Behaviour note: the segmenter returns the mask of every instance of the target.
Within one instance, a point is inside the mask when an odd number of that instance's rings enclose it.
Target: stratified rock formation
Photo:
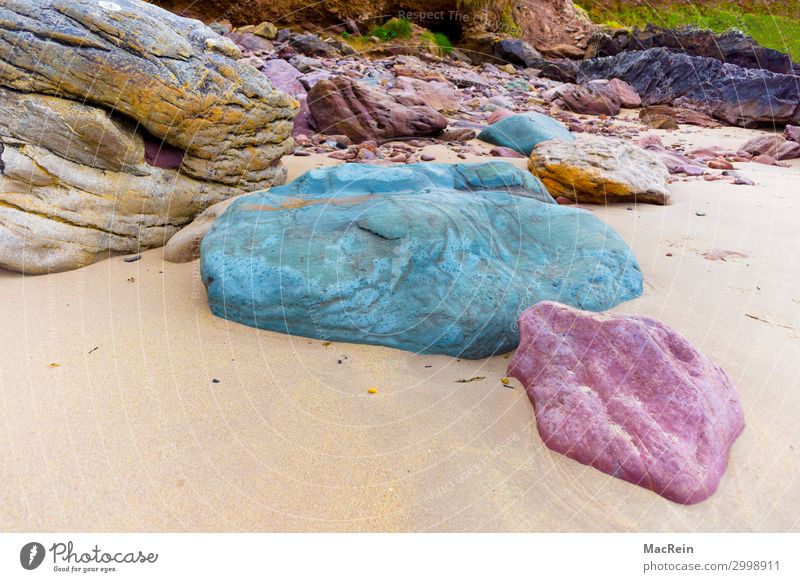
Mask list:
[[[670,197],[667,185],[670,173],[658,156],[634,144],[620,139],[588,134],[583,134],[571,142],[553,140],[542,142],[533,148],[528,165],[531,172],[541,179],[553,196],[562,196],[581,203],[642,202],[663,205],[668,203]]]
[[[733,384],[727,374],[674,330],[651,318],[629,315],[587,313],[548,300],[525,311],[519,318],[520,344],[507,373],[521,381],[534,405],[538,432],[549,448],[601,471],[646,488],[676,502],[686,504],[700,503],[714,493],[727,466],[730,447],[744,428],[743,412]]]
[[[644,105],[666,104],[689,105],[708,111],[713,116],[730,124],[745,127],[777,124],[800,123],[800,83],[796,76],[755,69],[747,69],[711,58],[674,53],[662,48],[627,52],[612,57],[591,59],[580,63],[579,81],[618,78],[630,84],[640,96]]]
[[[3,144],[0,184],[0,266],[32,274],[80,267],[108,251],[129,252],[161,244],[207,206],[235,194],[260,189],[286,180],[279,158],[292,149],[290,134],[297,103],[274,88],[257,70],[234,61],[242,55],[237,47],[198,22],[184,19],[138,0],[7,0],[0,4],[0,138]]]
[[[717,35],[713,31],[691,26],[669,29],[649,25],[643,30],[619,30],[610,35],[606,33],[596,33],[589,43],[590,52],[596,56],[613,56],[624,51],[643,50],[654,48],[665,48],[673,52],[710,58],[729,63],[745,68],[762,69],[778,73],[792,73],[793,64],[789,55],[759,45],[753,38],[738,30],[733,29]]]
[[[368,140],[384,140],[403,137],[428,136],[441,132],[447,125],[447,119],[433,108],[419,104],[410,106],[404,105],[394,97],[362,83],[358,83],[344,76],[338,76],[328,80],[322,80],[315,84],[308,93],[307,101],[310,113],[320,133],[345,135],[357,142]]]
[[[356,164],[313,170],[289,185],[239,198],[214,224],[201,244],[201,270],[212,312],[216,315],[255,327],[320,339],[377,344],[420,352],[479,358],[510,350],[517,345],[516,317],[525,307],[544,299],[555,299],[591,310],[602,310],[641,294],[642,280],[636,259],[622,240],[607,226],[588,212],[556,205],[536,178],[507,162],[479,164],[418,164],[384,167]]]

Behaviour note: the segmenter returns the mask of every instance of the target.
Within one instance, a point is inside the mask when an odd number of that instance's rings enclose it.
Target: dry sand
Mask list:
[[[139,262],[127,263],[116,257],[77,271],[33,278],[0,272],[0,527],[5,531],[282,531],[286,530],[447,531],[797,531],[800,518],[800,385],[800,165],[796,160],[790,169],[738,164],[758,185],[740,186],[694,179],[674,182],[673,205],[594,208],[634,248],[645,277],[645,295],[615,309],[653,316],[675,327],[728,371],[736,383],[745,409],[747,428],[733,448],[729,468],[716,495],[702,504],[684,507],[547,450],[536,433],[531,403],[515,380],[508,388],[501,383],[508,360],[501,356],[479,362],[418,355],[379,347],[321,342],[248,328],[210,315],[197,263],[177,265],[163,262],[161,249],[147,251]],[[737,146],[755,132],[732,128],[703,130],[687,127],[663,137],[699,145]],[[291,178],[328,158],[289,158]],[[715,249],[745,254],[712,261],[703,254]],[[433,148],[440,161],[457,161],[442,148]],[[455,381],[476,376],[486,379],[466,384]]]

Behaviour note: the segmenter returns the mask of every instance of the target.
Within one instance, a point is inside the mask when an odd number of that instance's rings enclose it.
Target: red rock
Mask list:
[[[683,174],[695,176],[701,175],[705,173],[705,167],[693,160],[675,151],[666,148],[657,135],[647,135],[636,143],[642,147],[658,155],[671,174]]]
[[[507,373],[521,381],[534,405],[538,432],[548,447],[582,463],[651,490],[678,503],[693,504],[708,498],[716,489],[727,466],[729,449],[744,427],[743,412],[734,387],[726,373],[671,328],[655,320],[642,316],[586,312],[546,300],[523,312],[519,319],[521,342]]]
[[[788,140],[783,135],[764,135],[752,139],[748,141],[741,146],[740,150],[752,155],[757,156],[761,154],[765,154],[776,160],[782,160],[800,158],[800,143]]]
[[[579,114],[610,115],[617,115],[620,110],[620,102],[613,96],[606,92],[602,92],[592,85],[582,85],[566,84],[557,88],[556,95],[559,100],[568,111]]]
[[[637,108],[641,106],[641,99],[636,90],[627,83],[619,79],[614,78],[610,80],[597,80],[591,81],[586,85],[592,87],[612,100],[618,102],[622,108]]]
[[[730,170],[734,169],[733,164],[723,159],[714,159],[709,161],[708,161],[707,165],[709,168],[721,170]]]
[[[492,112],[489,116],[486,121],[489,125],[496,123],[502,120],[515,114],[514,112],[507,109],[502,108],[498,108]]]
[[[558,196],[555,200],[557,204],[562,205],[574,205],[575,203],[573,200],[562,196]]]
[[[767,154],[760,154],[753,157],[750,161],[754,163],[758,163],[766,165],[779,166],[778,162],[771,156]]]
[[[356,142],[367,140],[384,140],[402,137],[435,135],[447,126],[447,118],[428,106],[415,106],[409,107],[401,104],[385,93],[372,87],[355,82],[347,77],[339,76],[326,80],[319,81],[308,93],[307,103],[312,116],[320,133],[341,134],[346,135]]]
[[[660,120],[664,118],[671,118],[675,124],[685,124],[713,128],[721,126],[708,115],[699,111],[683,107],[667,105],[648,105],[641,110],[639,114],[640,120],[648,124],[652,125],[651,120]]]
[[[786,139],[796,142],[800,143],[800,126],[786,125],[784,131],[784,135]]]
[[[489,153],[495,157],[518,158],[523,158],[526,157],[515,150],[510,148],[502,146],[496,146],[491,149]]]

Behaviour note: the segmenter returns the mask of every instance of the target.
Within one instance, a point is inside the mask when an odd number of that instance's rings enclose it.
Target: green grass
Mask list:
[[[444,33],[438,32],[426,32],[421,35],[422,40],[431,44],[432,45],[437,47],[437,52],[441,55],[445,55],[453,50],[453,46],[451,41]]]
[[[671,28],[687,25],[695,25],[720,33],[735,27],[751,36],[762,45],[789,54],[795,62],[800,62],[800,16],[796,17],[778,14],[772,14],[765,10],[760,12],[757,5],[743,9],[735,4],[722,4],[718,6],[682,5],[650,7],[646,6],[620,6],[617,1],[614,5],[586,0],[582,4],[592,21],[615,27],[643,27],[648,24]]]
[[[383,41],[389,41],[398,38],[402,39],[411,37],[412,31],[412,24],[409,20],[397,18],[392,18],[382,25],[374,27],[370,31],[370,35],[378,38]]]

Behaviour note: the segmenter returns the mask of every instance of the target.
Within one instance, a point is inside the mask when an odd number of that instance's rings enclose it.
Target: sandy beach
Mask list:
[[[648,315],[671,325],[727,371],[736,384],[745,412],[746,429],[733,447],[728,470],[715,496],[695,506],[682,506],[548,450],[537,434],[531,402],[516,380],[503,386],[508,356],[476,361],[414,354],[381,347],[324,342],[253,329],[215,317],[208,308],[197,262],[176,265],[162,261],[163,249],[148,250],[137,263],[114,257],[76,271],[40,276],[0,272],[0,428],[0,525],[4,531],[555,531],[688,531],[796,531],[800,522],[800,266],[800,159],[785,168],[743,163],[736,167],[756,182],[754,187],[679,177],[670,185],[672,205],[588,207],[622,236],[639,259],[645,282],[644,296],[616,307],[614,311]],[[679,131],[657,132],[667,144],[737,146],[760,132],[737,128],[701,129],[683,125]],[[336,163],[327,157],[286,157],[290,180],[313,166]],[[445,148],[433,146],[437,161],[457,161]]]

